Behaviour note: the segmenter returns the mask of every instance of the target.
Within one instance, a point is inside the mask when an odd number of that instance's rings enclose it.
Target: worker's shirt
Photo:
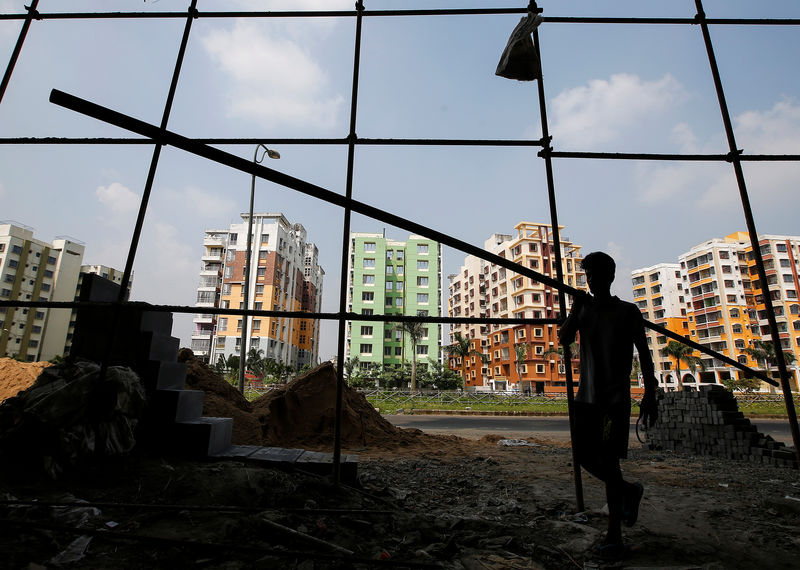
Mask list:
[[[576,401],[601,405],[630,402],[630,375],[632,367],[634,340],[637,334],[643,334],[643,319],[639,310],[634,304],[622,301],[615,296],[603,303],[590,298],[580,309],[577,314],[571,314],[569,319],[576,319],[575,325],[580,335],[580,381]]]

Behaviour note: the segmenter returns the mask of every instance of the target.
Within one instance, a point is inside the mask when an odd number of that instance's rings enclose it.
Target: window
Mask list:
[[[373,315],[373,309],[362,309],[361,314],[364,315]]]
[[[254,320],[252,324],[252,327],[254,331],[260,331],[261,322],[259,318],[258,320]]]
[[[242,319],[237,319],[237,331],[241,331],[242,329]]]
[[[385,290],[388,291],[392,291],[394,282],[392,281],[386,281],[385,286]]]
[[[392,337],[392,329],[390,328],[388,328],[384,330],[384,339],[386,339],[390,340]]]
[[[371,275],[363,275],[362,282],[366,285],[374,285],[375,281],[375,276],[370,274]]]
[[[724,280],[724,286],[727,288],[733,288],[734,286],[734,281],[732,280]]]
[[[399,347],[395,347],[395,356],[402,356],[402,347],[398,346]]]
[[[417,253],[420,254],[427,254],[428,252],[428,244],[417,244]]]
[[[398,281],[396,282],[395,283],[395,287],[397,291],[403,291],[403,283],[402,281]]]
[[[429,262],[426,260],[418,260],[417,263],[417,269],[420,270],[428,270]]]
[[[388,265],[387,264],[385,273],[388,275],[392,275],[394,273],[394,269],[392,265]]]
[[[227,330],[227,326],[228,318],[226,317],[222,317],[220,318],[219,318],[217,327],[218,331],[223,332]]]
[[[373,302],[374,300],[374,292],[362,292],[362,301],[369,302]]]
[[[52,256],[49,256],[47,260],[47,263],[50,264],[54,264],[57,262],[57,258]]]
[[[539,374],[544,374],[545,370],[545,368],[544,364],[536,364],[536,373]]]
[[[11,249],[11,253],[15,254],[19,254],[22,252],[22,248],[21,247],[17,245],[13,245]]]
[[[361,326],[361,336],[370,336],[370,338],[373,334],[373,327],[371,326]]]
[[[403,298],[401,297],[397,297],[395,300],[395,306],[398,307],[402,307],[403,305]]]
[[[375,252],[376,250],[376,243],[374,242],[364,242],[364,246],[363,251],[366,252]]]
[[[394,297],[392,296],[387,295],[385,299],[385,305],[390,307],[393,305],[393,301]]]
[[[389,260],[393,259],[393,255],[394,251],[392,250],[387,250],[386,255],[387,260]]]
[[[534,349],[534,353],[537,355],[542,355],[544,351],[544,347],[541,345],[536,345]]]
[[[420,287],[428,287],[429,279],[427,276],[423,277],[424,276],[418,276],[417,279],[417,286]]]
[[[268,243],[269,241],[269,234],[265,233],[262,233],[261,236],[261,243],[264,244]]]
[[[371,344],[364,343],[360,344],[360,354],[371,354],[372,352],[372,344]]]
[[[384,349],[384,356],[388,356],[387,357],[392,355],[392,347],[390,346],[385,346]]]
[[[427,355],[428,353],[428,348],[430,348],[426,345],[422,344],[421,345],[417,345],[417,355]]]
[[[787,249],[786,244],[784,244],[778,243],[777,245],[776,243],[776,248],[777,252],[784,253],[788,250]]]
[[[255,294],[258,295],[263,295],[264,289],[264,285],[262,284],[257,284],[255,288]]]
[[[429,314],[430,313],[426,310],[418,310],[417,312],[417,316],[427,317]]]
[[[404,267],[402,266],[398,266],[397,265],[396,270],[397,275],[403,275],[404,273]]]
[[[44,318],[45,315],[43,311],[36,311],[35,314],[35,319],[39,320]]]
[[[229,243],[233,245],[237,243],[238,238],[238,234],[236,233],[230,233],[229,236]]]
[[[365,269],[374,268],[375,268],[375,259],[373,258],[364,258],[363,262],[363,266]]]
[[[417,303],[420,304],[427,304],[429,299],[429,295],[426,293],[418,293],[417,296]]]
[[[261,277],[265,276],[265,268],[263,267],[259,267],[257,270],[257,276]]]
[[[425,339],[429,338],[429,331],[428,327],[423,327],[422,329],[422,333],[421,338]]]
[[[404,258],[404,254],[403,250],[397,250],[396,253],[396,257],[398,261],[403,260]]]
[[[47,278],[52,278],[54,274],[52,270],[45,270],[44,272],[44,276]]]
[[[266,260],[268,255],[268,253],[265,249],[264,251],[259,251],[259,252],[258,256],[259,260]]]
[[[17,260],[9,259],[8,261],[8,265],[10,268],[14,268],[18,267],[18,262]]]
[[[541,328],[534,328],[534,337],[542,337],[543,335],[543,329]]]
[[[51,289],[51,285],[48,283],[42,283],[41,288],[42,291],[48,291]]]

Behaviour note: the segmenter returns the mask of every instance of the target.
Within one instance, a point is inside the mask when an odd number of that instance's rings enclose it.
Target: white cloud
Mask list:
[[[682,162],[665,165],[643,165],[636,168],[635,179],[639,197],[644,202],[656,203],[676,198],[686,201],[687,205],[694,205],[717,213],[741,211],[738,188],[732,169],[727,164],[695,163]],[[750,154],[790,154],[800,152],[800,105],[789,99],[776,103],[770,110],[749,110],[734,118],[734,127],[738,146]],[[766,198],[791,197],[795,192],[798,170],[796,163],[769,162],[765,163],[745,163],[745,175],[749,194],[761,200]],[[679,124],[673,130],[674,139],[678,142],[682,152],[690,153],[719,152],[720,145],[707,141],[701,145],[689,125]],[[719,138],[719,133],[710,137],[715,140]]]
[[[96,189],[95,194],[101,204],[108,208],[115,214],[125,214],[138,211],[141,197],[119,182],[114,182],[107,186],[100,186]]]
[[[173,207],[192,213],[195,217],[206,218],[210,218],[215,220],[227,218],[231,213],[235,213],[236,209],[236,203],[232,200],[226,198],[218,192],[211,192],[192,186],[188,186],[179,191],[175,191],[169,190],[164,193],[166,198],[171,202]]]
[[[229,105],[228,111],[231,116],[257,120],[266,126],[286,125],[291,126],[312,126],[329,128],[335,125],[345,99],[341,95],[330,92],[328,75],[301,45],[277,32],[275,27],[263,23],[238,20],[231,29],[215,29],[203,38],[203,45],[211,57],[231,79],[231,88],[227,94]]]
[[[562,145],[586,147],[619,139],[627,128],[640,127],[640,122],[652,114],[661,112],[685,98],[686,94],[680,83],[669,74],[656,81],[644,81],[636,75],[621,73],[612,75],[609,79],[594,79],[587,84],[562,91],[552,101],[554,119],[552,131]]]

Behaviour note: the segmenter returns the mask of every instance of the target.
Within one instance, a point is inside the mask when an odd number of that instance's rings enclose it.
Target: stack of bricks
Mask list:
[[[662,395],[659,401],[659,417],[656,426],[647,431],[646,448],[657,450],[671,450],[706,456],[713,456],[747,461],[782,467],[798,468],[797,456],[794,449],[758,432],[756,427],[738,409],[737,401],[731,392],[718,385],[702,385],[700,391],[669,392]]]

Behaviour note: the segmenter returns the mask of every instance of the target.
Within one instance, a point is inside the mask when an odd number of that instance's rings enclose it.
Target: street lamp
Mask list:
[[[256,175],[252,174],[249,210],[245,270],[243,286],[243,306],[246,311],[249,307],[249,295],[252,240],[253,216]],[[242,326],[240,346],[239,381],[239,390],[244,395],[244,386],[245,370],[248,339],[247,329],[248,325],[248,314],[242,314]],[[267,157],[274,159],[280,159],[280,154],[276,151],[268,148],[263,144],[259,143],[255,148],[254,157],[254,163],[260,163]],[[258,158],[259,152],[263,148],[263,152],[260,159]]]

